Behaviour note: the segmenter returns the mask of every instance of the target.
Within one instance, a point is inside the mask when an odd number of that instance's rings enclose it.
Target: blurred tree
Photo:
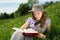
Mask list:
[[[49,4],[49,2],[45,2],[45,5],[48,6]]]
[[[28,6],[33,6],[34,4],[38,4],[40,2],[37,0],[28,0],[28,2],[26,2],[30,5]]]
[[[1,12],[0,19],[3,19],[4,18],[4,14],[2,13]]]
[[[14,13],[11,13],[10,16],[10,18],[14,18]]]
[[[18,9],[14,12],[14,17],[17,18],[15,17],[20,17],[20,11],[18,11]]]
[[[48,4],[43,4],[43,7],[46,8],[50,5]]]
[[[21,15],[21,16],[24,15],[28,14],[28,10],[30,10],[30,8],[28,4],[26,3],[22,4],[24,3],[20,4],[19,8],[18,9],[15,13],[16,16]]]
[[[9,17],[9,16],[5,11],[4,13],[4,19],[8,19]]]
[[[53,1],[50,1],[49,5],[50,3],[50,5],[54,3]]]
[[[51,1],[49,2],[45,2],[45,4],[43,4],[44,8],[45,8],[54,3],[55,2]]]

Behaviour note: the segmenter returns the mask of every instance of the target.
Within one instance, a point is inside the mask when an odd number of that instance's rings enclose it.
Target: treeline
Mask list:
[[[33,5],[35,4],[39,4],[39,1],[35,0],[36,1],[31,2],[33,1],[28,1],[27,3],[23,3],[19,5],[18,10],[15,11],[15,15],[16,17],[21,16],[28,14],[28,11],[31,10]],[[52,1],[50,2],[45,2],[45,4],[42,4],[44,8],[49,7],[47,6],[51,5],[55,3]]]
[[[53,1],[50,1],[50,2],[45,2],[45,4],[43,4],[44,8],[48,7],[50,5],[54,4],[54,2]],[[56,3],[56,2],[55,3]]]
[[[14,18],[14,13],[8,14],[5,12],[4,13],[0,13],[0,19],[7,19]]]
[[[0,14],[0,19],[6,19],[19,17],[24,15],[28,14],[28,11],[31,10],[32,6],[35,4],[39,4],[39,1],[37,0],[32,1],[34,0],[28,0],[28,2],[27,3],[23,3],[19,5],[18,9],[14,12],[10,14],[6,13],[7,12],[1,13],[0,12],[1,16]],[[45,4],[42,4],[44,7],[45,8],[52,4],[54,4],[54,2],[52,1],[50,2],[45,2]]]
[[[45,2],[45,4],[41,4],[45,7],[44,8],[48,7],[48,6],[56,3],[60,3],[60,1],[56,1],[56,2],[51,1],[49,2]]]

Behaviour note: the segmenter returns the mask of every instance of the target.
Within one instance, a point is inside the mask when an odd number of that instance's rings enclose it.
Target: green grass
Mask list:
[[[52,27],[54,30],[55,34],[58,34],[56,33],[60,34],[59,30],[60,32],[60,3],[55,3],[57,4],[53,4],[49,6],[49,7],[45,9],[47,11],[47,15],[50,19],[51,17],[52,23]],[[57,33],[57,31],[58,31],[58,32]]]
[[[18,18],[10,19],[8,19],[0,20],[0,40],[10,40],[10,38],[12,34],[14,31],[11,29],[14,27],[21,27],[29,16],[32,16],[29,14],[26,16],[22,16]]]
[[[11,29],[14,27],[21,27],[24,23],[27,18],[31,16],[31,14],[29,14],[25,16],[21,16],[17,18],[12,19],[8,19],[0,20],[0,40],[10,40],[10,38],[12,34],[14,31]],[[60,3],[56,3],[54,4],[53,4],[49,6],[45,9],[47,13],[47,17],[51,18],[52,26],[52,31],[51,36],[52,40],[60,40]],[[45,40],[49,40],[51,39],[47,39]]]
[[[51,34],[52,40],[60,40],[60,3],[56,3],[54,4],[53,4],[49,6],[45,9],[47,12],[47,17],[51,18],[52,26],[52,30]]]

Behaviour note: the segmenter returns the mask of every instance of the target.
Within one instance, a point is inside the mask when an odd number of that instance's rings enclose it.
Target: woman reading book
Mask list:
[[[31,12],[32,16],[33,17],[29,17],[25,23],[20,29],[24,29],[28,28],[28,27],[33,29],[34,30],[38,32],[38,33],[39,34],[34,36],[38,37],[42,39],[47,37],[45,36],[48,36],[43,33],[47,30],[49,33],[51,30],[51,20],[50,19],[46,17],[46,13],[43,8],[43,6],[38,4],[34,4],[32,8],[33,9],[27,12]],[[18,39],[18,36],[20,38],[21,37],[20,34],[22,33],[18,32],[14,35],[17,35],[15,36],[10,40],[19,40],[21,39]],[[28,38],[28,37],[25,36],[21,38],[23,39],[22,40],[33,40],[33,37]],[[16,39],[14,39],[14,38],[15,38]]]

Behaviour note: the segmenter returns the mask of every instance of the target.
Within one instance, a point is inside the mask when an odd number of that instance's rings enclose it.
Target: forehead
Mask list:
[[[41,13],[43,11],[33,11],[34,15],[36,13]]]

